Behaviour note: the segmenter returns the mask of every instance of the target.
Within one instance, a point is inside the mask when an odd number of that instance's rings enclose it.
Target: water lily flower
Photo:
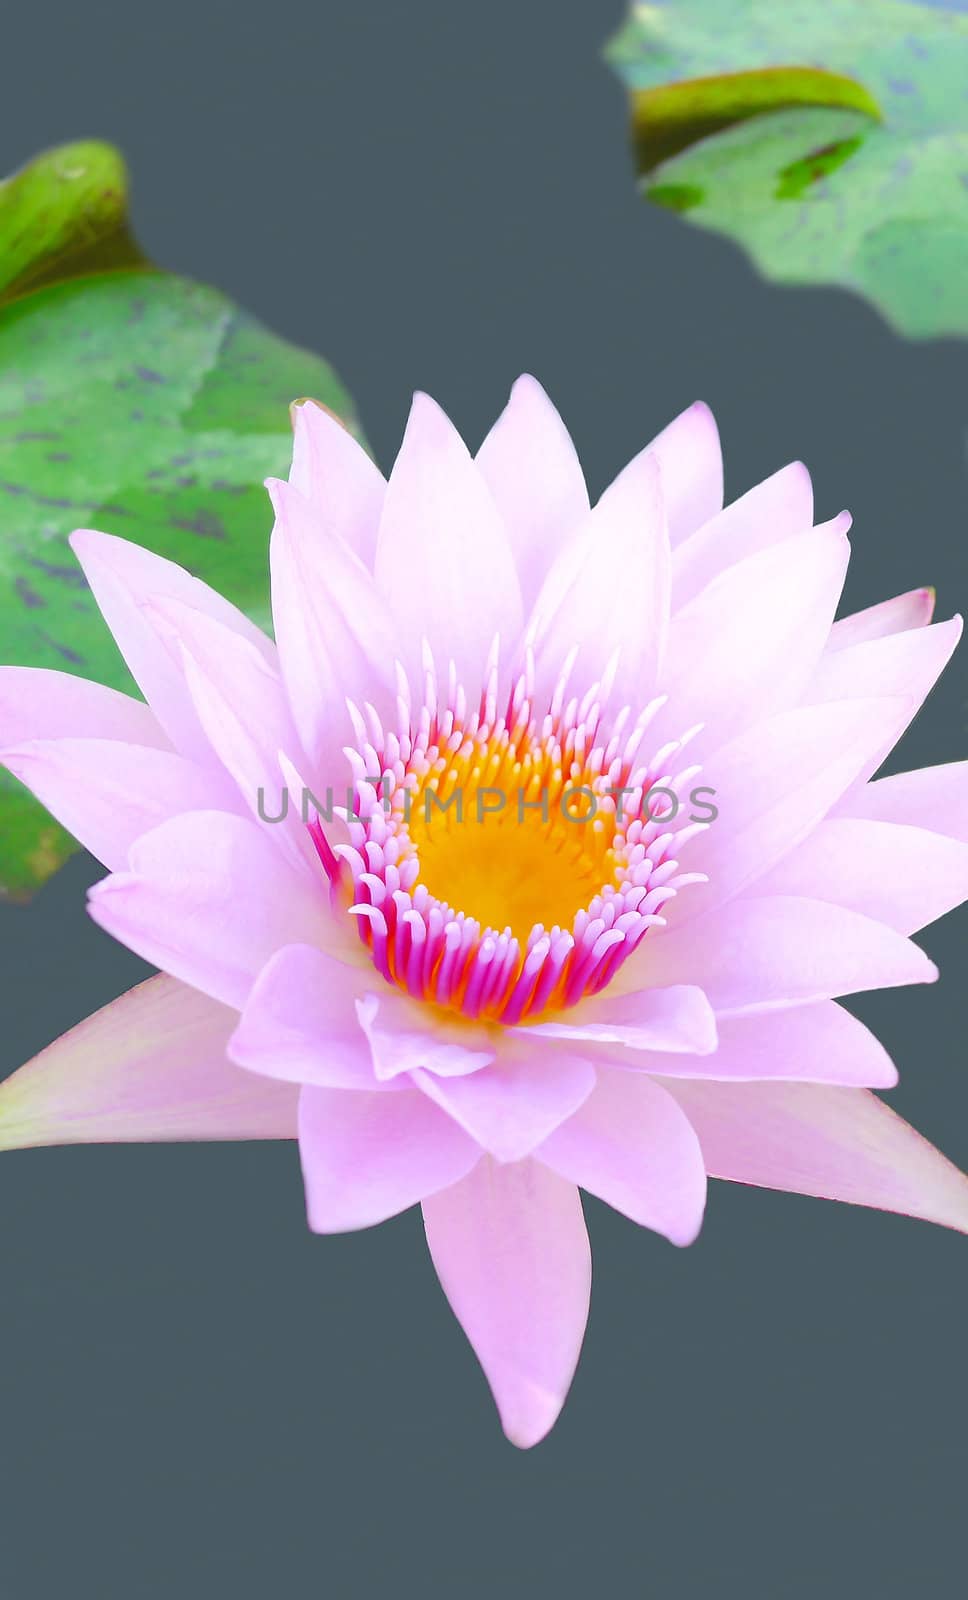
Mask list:
[[[7,667],[0,674],[1,759],[109,870],[89,895],[94,921],[161,971],[54,1043],[0,1087],[0,1146],[146,1139],[297,1138],[310,1226],[321,1233],[371,1226],[419,1202],[436,1273],[488,1377],[508,1438],[529,1447],[554,1425],[575,1370],[589,1307],[590,1257],[579,1188],[682,1246],[699,1232],[709,1176],[876,1206],[968,1231],[968,1181],[875,1095],[897,1079],[885,1049],[837,998],[937,976],[911,935],[968,897],[968,762],[875,778],[958,641],[960,620],[931,624],[932,593],[922,589],[835,622],[848,559],[847,514],[814,526],[810,478],[800,463],[786,467],[725,508],[719,440],[710,411],[693,405],[629,463],[592,508],[571,439],[541,387],[523,377],[474,459],[435,402],[418,394],[388,480],[337,421],[310,401],[295,406],[292,475],[268,486],[275,514],[270,553],[274,641],[184,569],[108,533],[77,531],[70,542],[144,701],[60,672]]]

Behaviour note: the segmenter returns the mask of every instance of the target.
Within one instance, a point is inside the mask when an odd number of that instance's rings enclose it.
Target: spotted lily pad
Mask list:
[[[95,526],[131,538],[180,563],[223,592],[261,623],[268,624],[267,503],[261,480],[289,470],[289,403],[311,394],[353,426],[349,397],[326,362],[277,338],[216,290],[158,270],[146,261],[128,230],[124,165],[111,147],[89,142],[49,152],[0,187],[0,632],[3,661],[66,670],[136,693],[66,542],[77,526]],[[0,895],[25,900],[77,846],[5,771],[0,774]]]
[[[968,15],[906,0],[742,0],[676,0],[666,5],[637,5],[606,53],[631,92],[638,164],[646,196],[738,241],[766,275],[783,282],[841,284],[866,296],[898,331],[914,337],[968,333]]]

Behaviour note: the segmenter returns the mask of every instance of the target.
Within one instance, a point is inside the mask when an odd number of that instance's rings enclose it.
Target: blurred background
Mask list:
[[[503,1441],[483,1378],[436,1285],[416,1211],[365,1235],[321,1239],[307,1233],[295,1148],[242,1145],[26,1150],[0,1160],[0,1539],[4,1600],[158,1600],[324,1593],[352,1600],[403,1588],[431,1598],[650,1593],[685,1600],[722,1591],[768,1597],[949,1595],[964,1571],[968,1240],[912,1221],[785,1195],[714,1184],[701,1241],[684,1253],[589,1201],[596,1276],[590,1327],[572,1396],[552,1437],[525,1455]],[[135,229],[156,261],[221,287],[281,333],[328,356],[349,386],[380,465],[389,469],[415,387],[433,392],[475,448],[520,370],[538,375],[570,424],[593,493],[680,408],[701,396],[720,419],[730,498],[795,456],[812,469],[820,518],[849,506],[854,516],[850,609],[933,582],[941,617],[968,606],[968,344],[900,341],[865,303],[839,291],[768,288],[734,247],[637,198],[628,146],[625,94],[599,57],[622,6],[508,0],[469,9],[434,0],[349,7],[298,0],[275,10],[173,0],[149,11],[112,0],[19,9],[8,21],[0,167],[9,172],[46,145],[87,135],[117,141],[132,166]],[[87,921],[82,892],[101,870],[79,856],[26,909],[0,908],[1,1076],[147,970]],[[858,1003],[901,1067],[892,1104],[968,1168],[966,910],[921,937],[943,970],[940,985]],[[923,765],[968,755],[968,655],[964,647],[891,765]]]

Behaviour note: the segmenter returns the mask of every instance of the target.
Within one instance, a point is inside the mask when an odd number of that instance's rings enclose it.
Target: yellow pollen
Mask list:
[[[571,762],[568,773],[562,773],[558,743],[511,735],[504,730],[478,742],[468,739],[456,750],[445,749],[418,779],[410,794],[408,832],[419,862],[419,880],[433,897],[499,933],[508,927],[523,946],[535,925],[570,929],[577,914],[615,877],[615,806],[582,763]]]

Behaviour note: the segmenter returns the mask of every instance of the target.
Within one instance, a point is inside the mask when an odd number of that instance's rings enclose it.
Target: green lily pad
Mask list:
[[[638,163],[645,195],[740,243],[767,277],[789,283],[840,284],[866,296],[898,331],[916,338],[968,332],[968,49],[968,16],[901,0],[730,0],[676,0],[670,5],[637,5],[606,54],[631,91]]]
[[[0,631],[3,661],[65,670],[137,693],[66,542],[72,529],[85,525],[124,535],[180,563],[228,596],[263,626],[269,623],[267,548],[270,512],[262,482],[267,475],[286,475],[290,457],[289,403],[311,394],[353,427],[353,412],[346,392],[326,362],[276,337],[216,290],[161,271],[146,262],[128,231],[124,166],[115,150],[88,142],[45,154],[0,188]],[[25,900],[77,847],[13,777],[0,774],[0,895]]]

